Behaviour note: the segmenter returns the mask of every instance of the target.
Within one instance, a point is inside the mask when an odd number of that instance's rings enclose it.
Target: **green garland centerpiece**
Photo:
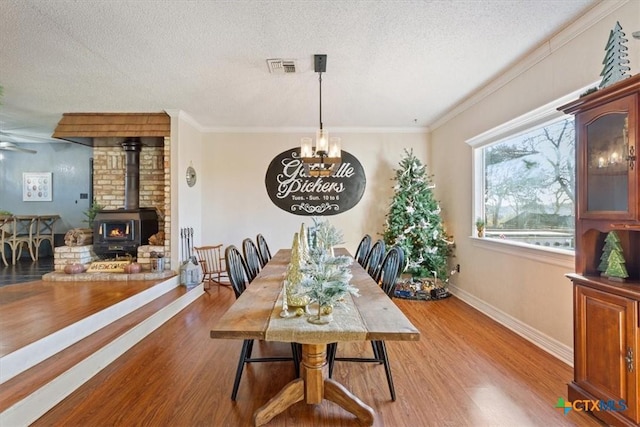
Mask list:
[[[349,283],[352,277],[350,270],[353,259],[347,256],[332,256],[330,252],[324,248],[318,247],[310,250],[309,262],[302,267],[303,278],[300,284],[302,292],[319,305],[317,315],[313,315],[308,318],[308,322],[319,324],[331,322],[331,313],[335,305],[340,303],[348,292],[359,297],[359,289]]]
[[[344,243],[342,232],[336,228],[327,220],[318,220],[317,218],[313,218],[314,222],[315,238],[317,247],[323,248],[333,256],[333,248],[337,245]]]
[[[309,322],[319,324],[328,323],[331,319],[331,313],[335,305],[340,303],[348,292],[358,297],[358,289],[349,283],[352,277],[350,267],[354,259],[348,256],[334,256],[333,247],[344,242],[342,233],[326,220],[320,220],[313,217],[314,225],[309,232],[310,241],[314,243],[307,248],[308,254],[306,261],[300,268],[302,275],[299,293],[308,297],[310,301],[318,304],[318,310],[317,315],[313,315],[308,318]]]

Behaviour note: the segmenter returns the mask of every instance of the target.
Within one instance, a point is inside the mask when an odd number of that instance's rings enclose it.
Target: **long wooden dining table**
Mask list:
[[[285,385],[283,389],[255,412],[253,418],[255,426],[263,425],[292,405],[303,400],[307,404],[319,404],[325,399],[333,402],[356,416],[362,425],[373,425],[374,410],[348,390],[343,385],[327,376],[327,344],[337,342],[383,340],[418,341],[421,333],[407,318],[358,263],[354,262],[351,267],[352,279],[350,283],[359,289],[359,296],[347,295],[345,306],[336,306],[333,311],[333,321],[325,325],[316,325],[306,321],[306,315],[281,318],[283,278],[290,260],[291,250],[280,249],[228,310],[217,322],[210,331],[210,337],[217,339],[257,339],[261,340],[300,343],[302,347],[302,360],[300,368],[300,377]],[[336,255],[350,255],[344,248],[336,248]]]

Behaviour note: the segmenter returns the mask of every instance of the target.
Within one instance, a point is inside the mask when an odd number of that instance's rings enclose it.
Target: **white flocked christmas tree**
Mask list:
[[[395,180],[394,193],[387,216],[383,235],[386,246],[397,245],[403,248],[407,263],[406,272],[417,278],[423,278],[434,277],[446,282],[449,276],[448,259],[452,255],[453,243],[451,237],[447,235],[443,224],[440,207],[432,192],[435,187],[422,162],[410,151],[405,150],[405,155],[399,163],[400,168],[395,170]]]

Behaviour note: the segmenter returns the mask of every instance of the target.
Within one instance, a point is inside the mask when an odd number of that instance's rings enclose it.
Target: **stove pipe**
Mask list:
[[[140,179],[140,153],[142,145],[140,138],[129,138],[122,142],[122,147],[125,153],[125,170],[124,209],[131,210],[139,210]]]

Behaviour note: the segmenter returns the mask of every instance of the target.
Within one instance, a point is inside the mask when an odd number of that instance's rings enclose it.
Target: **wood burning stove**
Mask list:
[[[143,208],[138,209],[106,210],[97,212],[94,222],[94,231],[93,238],[94,252],[101,257],[107,257],[126,254],[136,255],[137,249],[140,245],[147,244],[149,237],[158,232],[158,217],[155,209]]]
[[[138,246],[148,243],[149,237],[158,232],[158,216],[156,210],[152,208],[139,208],[139,191],[140,187],[139,172],[139,157],[142,144],[139,138],[130,138],[121,143],[125,153],[125,204],[124,209],[98,211],[94,219],[93,244],[96,255],[102,258],[128,254],[136,256]]]

